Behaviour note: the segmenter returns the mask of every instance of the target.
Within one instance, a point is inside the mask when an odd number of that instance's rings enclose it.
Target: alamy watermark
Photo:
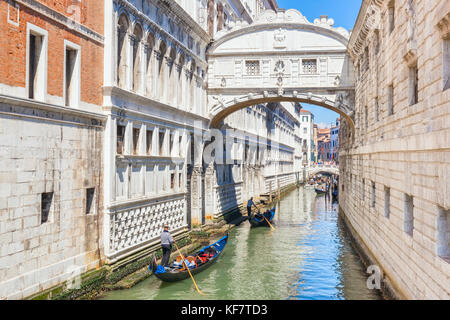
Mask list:
[[[371,275],[367,278],[366,284],[368,289],[373,290],[380,290],[381,288],[382,273],[380,267],[377,265],[372,265],[367,268],[367,269],[366,273]]]

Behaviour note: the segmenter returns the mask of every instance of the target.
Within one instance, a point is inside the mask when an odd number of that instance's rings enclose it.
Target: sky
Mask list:
[[[276,0],[280,8],[289,9],[297,9],[311,22],[312,22],[321,15],[328,15],[329,18],[333,18],[335,22],[334,27],[342,27],[348,30],[353,29],[355,23],[363,0]],[[315,117],[315,122],[321,127],[329,127],[331,122],[335,121],[339,116],[338,114],[322,107],[302,103],[303,108],[313,113]]]

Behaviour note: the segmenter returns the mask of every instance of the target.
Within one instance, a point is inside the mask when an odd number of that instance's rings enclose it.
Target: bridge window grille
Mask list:
[[[260,62],[255,60],[251,60],[253,61],[246,61],[246,67],[247,75],[253,76],[258,75],[260,75]]]
[[[306,74],[316,74],[317,72],[317,59],[304,59],[306,60],[302,60],[303,73]]]

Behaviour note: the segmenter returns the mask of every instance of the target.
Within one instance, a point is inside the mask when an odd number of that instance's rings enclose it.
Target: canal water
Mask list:
[[[338,216],[337,204],[333,204],[324,196],[317,196],[314,190],[299,188],[290,193],[277,204],[277,213],[274,219],[275,231],[268,228],[250,228],[250,224],[246,221],[231,231],[228,243],[222,255],[214,265],[195,276],[198,286],[205,295],[198,294],[190,278],[176,283],[165,283],[152,276],[130,289],[109,292],[99,299],[152,299],[183,300],[187,299],[248,300],[300,300],[305,299],[348,300],[383,299],[378,290],[368,290],[366,283],[368,275],[359,257],[352,247],[350,240]]]

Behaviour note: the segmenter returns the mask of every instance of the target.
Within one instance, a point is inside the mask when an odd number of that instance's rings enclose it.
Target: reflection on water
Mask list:
[[[366,287],[367,276],[358,256],[351,246],[350,241],[338,219],[337,206],[332,204],[323,197],[316,197],[315,191],[299,188],[288,195],[278,204],[274,232],[269,228],[260,228],[250,229],[249,223],[245,222],[231,231],[228,243],[222,255],[215,265],[195,276],[196,282],[205,295],[201,296],[196,291],[190,279],[174,283],[164,283],[155,277],[151,277],[130,289],[109,292],[101,299],[222,299],[233,300],[237,299],[250,300],[270,299],[274,300],[299,299],[382,299],[378,291],[370,290]]]

